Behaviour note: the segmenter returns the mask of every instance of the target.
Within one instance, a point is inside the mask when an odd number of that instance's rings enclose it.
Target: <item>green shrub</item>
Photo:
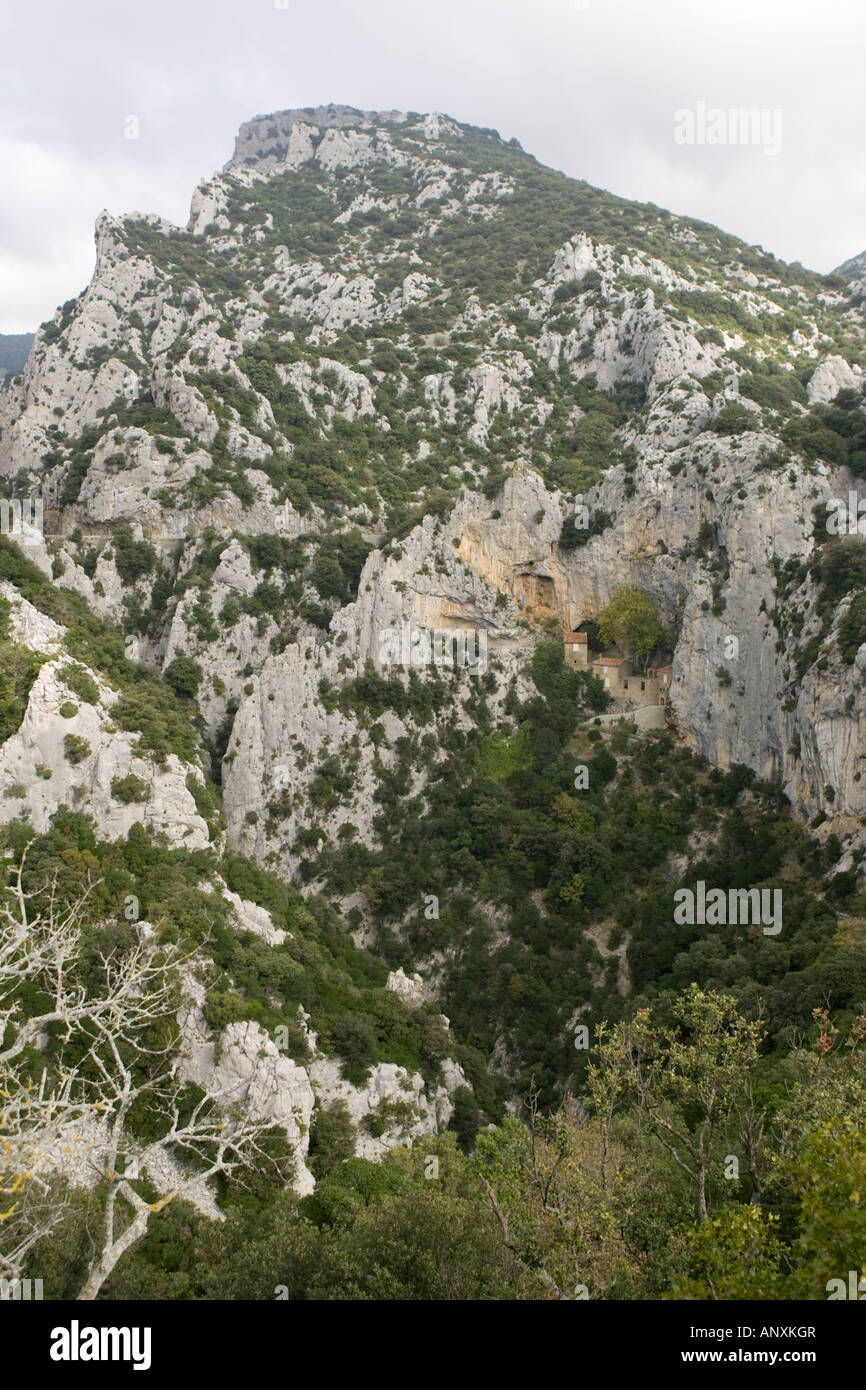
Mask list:
[[[134,540],[131,527],[123,526],[116,529],[112,538],[115,565],[123,585],[133,584],[139,577],[152,571],[156,564],[157,557],[154,548],[147,542]]]
[[[377,1061],[377,1051],[376,1036],[373,1019],[368,1014],[344,1015],[335,1024],[332,1031],[334,1049],[342,1058],[346,1066],[347,1073],[362,1074]]]
[[[736,401],[727,403],[718,413],[710,426],[711,431],[723,436],[731,436],[760,428],[760,421],[754,412]]]
[[[111,784],[112,795],[125,804],[145,802],[149,796],[149,790],[147,784],[134,774],[131,773],[123,777],[113,777]]]
[[[69,762],[75,765],[79,764],[86,757],[90,755],[92,750],[88,741],[82,737],[71,734],[67,734],[64,738],[64,748],[66,757]]]
[[[173,659],[164,672],[164,677],[167,683],[177,696],[194,699],[197,695],[203,674],[200,666],[187,655],[181,654]]]
[[[588,526],[580,527],[576,525],[574,516],[567,516],[564,520],[559,540],[559,548],[561,552],[567,553],[587,544],[592,537],[600,534],[612,524],[613,518],[604,509],[598,509],[593,514]]]
[[[807,414],[786,424],[781,436],[784,442],[810,461],[821,458],[830,465],[847,465],[856,476],[866,477],[866,414],[863,409],[863,396],[852,390],[842,390],[831,404],[816,404]]]
[[[457,1135],[460,1148],[466,1153],[471,1153],[481,1124],[481,1111],[473,1091],[467,1086],[461,1086],[452,1095],[454,1110],[449,1126]]]
[[[60,668],[58,674],[68,688],[74,692],[83,702],[94,705],[98,703],[99,697],[99,690],[89,671],[83,666],[71,663]]]
[[[311,1169],[317,1179],[325,1178],[335,1167],[353,1157],[355,1149],[355,1130],[345,1102],[337,1100],[327,1107],[317,1107],[312,1118],[309,1149],[309,1160]]]
[[[191,761],[196,758],[198,749],[195,733],[186,717],[174,703],[175,698],[167,687],[156,682],[144,681],[124,693],[112,708],[112,719],[122,730],[139,734],[135,751],[152,753],[162,763],[170,751],[183,761]]]
[[[789,413],[793,402],[805,405],[807,401],[806,391],[795,372],[780,368],[775,371],[767,368],[759,372],[744,373],[739,380],[740,394],[763,406],[778,412]]]
[[[245,1020],[248,1016],[249,1004],[238,991],[212,989],[207,992],[204,1007],[205,1018],[211,1028],[218,1030],[233,1022]]]
[[[19,728],[25,712],[30,691],[45,658],[27,649],[0,639],[0,745]]]
[[[861,593],[854,598],[838,629],[838,640],[840,653],[847,664],[852,664],[860,648],[866,641],[866,593]]]

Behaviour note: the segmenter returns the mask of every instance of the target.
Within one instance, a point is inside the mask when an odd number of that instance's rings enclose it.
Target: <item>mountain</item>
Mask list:
[[[207,951],[210,975],[187,996],[179,1052],[187,1079],[207,1090],[242,1076],[246,1106],[273,1116],[288,1136],[301,1195],[343,1155],[374,1157],[451,1124],[467,1145],[535,1085],[548,1105],[587,1081],[574,1030],[689,985],[732,990],[742,1009],[766,1005],[774,1049],[826,1002],[850,1012],[866,992],[860,936],[866,832],[866,562],[856,506],[866,492],[863,304],[849,267],[823,278],[699,221],[619,198],[543,167],[517,143],[446,116],[323,107],[259,116],[241,127],[231,161],[195,191],[185,230],[151,215],[99,216],[93,281],[39,329],[23,371],[0,392],[0,472],[36,523],[0,540],[5,630],[1,821],[14,851],[35,834],[42,856],[90,855],[114,884],[109,911],[130,892],[149,923]],[[677,921],[673,894],[698,880],[736,890],[785,891],[782,933]],[[620,614],[620,650],[591,670]]]
[[[0,381],[5,376],[17,373],[23,368],[34,339],[35,334],[0,334]]]
[[[866,251],[857,256],[851,258],[840,265],[833,273],[834,276],[840,276],[850,278],[862,279],[866,273]]]
[[[243,126],[226,170],[196,191],[186,233],[154,218],[99,218],[94,282],[42,329],[22,383],[6,393],[0,447],[3,470],[38,481],[73,586],[99,611],[133,618],[136,650],[148,664],[167,665],[180,650],[202,663],[204,715],[211,735],[239,703],[225,786],[230,831],[242,846],[296,870],[300,856],[280,846],[296,828],[246,824],[266,767],[286,760],[306,715],[302,706],[268,709],[271,680],[309,690],[339,674],[341,637],[362,667],[379,628],[404,616],[435,626],[449,609],[498,638],[516,629],[528,567],[548,613],[568,632],[599,612],[618,582],[636,582],[654,594],[674,637],[672,709],[688,741],[719,767],[743,762],[761,777],[779,777],[803,813],[858,817],[866,810],[858,772],[859,710],[845,710],[860,670],[836,652],[814,660],[843,610],[827,608],[814,567],[815,511],[850,489],[847,419],[829,442],[818,433],[829,401],[860,388],[860,313],[843,289],[702,225],[610,196],[544,169],[514,145],[443,118],[329,108],[261,117]],[[214,526],[219,536],[271,534],[281,540],[279,565],[261,566],[239,538],[221,547],[205,583],[184,594],[181,536]],[[167,599],[144,619],[154,569],[124,583],[108,553],[109,527],[128,524],[153,552]],[[607,522],[586,548],[564,553],[556,542],[576,495]],[[229,614],[237,658],[205,635],[234,592],[258,612]],[[259,571],[292,578],[296,600],[255,600]],[[720,691],[715,674],[728,636],[740,642],[736,679]],[[347,732],[320,721],[311,753]],[[365,552],[372,549],[358,600],[352,604]],[[293,795],[313,777],[288,771]],[[790,611],[796,610],[796,641],[787,640]],[[422,579],[424,563],[448,579]]]

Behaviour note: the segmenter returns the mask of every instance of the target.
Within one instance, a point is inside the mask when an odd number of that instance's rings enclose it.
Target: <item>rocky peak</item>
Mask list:
[[[832,272],[835,275],[847,276],[852,278],[861,279],[866,278],[866,251],[845,261]]]
[[[232,158],[224,168],[227,173],[243,170],[267,173],[300,152],[312,154],[327,132],[348,131],[365,133],[367,140],[396,127],[403,127],[434,140],[447,130],[450,135],[459,134],[460,128],[456,122],[440,114],[421,115],[399,111],[364,111],[338,104],[324,106],[292,109],[254,118],[240,126]],[[338,148],[342,143],[332,138],[330,144]]]
[[[402,123],[408,119],[406,113],[397,111],[383,112],[364,111],[351,107],[333,103],[325,106],[289,109],[255,117],[241,125],[236,138],[234,154],[229,166],[265,156],[267,143],[289,136],[296,125],[313,127],[319,130],[356,128],[380,126],[389,123]]]

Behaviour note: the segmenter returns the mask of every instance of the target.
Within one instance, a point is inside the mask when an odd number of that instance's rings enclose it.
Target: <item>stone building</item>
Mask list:
[[[629,705],[665,705],[672,675],[672,666],[648,667],[646,672],[635,671],[631,660],[612,654],[603,654],[591,663],[593,672],[602,679],[605,689],[614,699]]]
[[[672,676],[672,665],[650,667],[643,673],[635,670],[632,661],[616,652],[604,653],[592,657],[587,634],[583,632],[571,632],[564,635],[564,653],[566,664],[575,670],[589,670],[601,680],[607,693],[616,701],[627,706],[666,705]]]
[[[574,669],[587,670],[589,663],[589,651],[587,634],[579,632],[566,633],[564,640],[564,652],[566,664]]]
[[[657,703],[661,705],[666,705],[673,672],[672,664],[663,666],[647,668],[647,680],[655,683],[658,698]]]
[[[613,654],[603,654],[592,661],[593,673],[602,680],[605,690],[612,694],[616,694],[620,689],[628,689],[628,682],[632,672],[632,664],[629,659]]]

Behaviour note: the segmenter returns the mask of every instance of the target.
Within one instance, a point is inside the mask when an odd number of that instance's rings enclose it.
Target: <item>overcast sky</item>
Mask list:
[[[256,114],[335,101],[370,109],[437,110],[516,138],[542,162],[625,196],[709,220],[777,254],[825,272],[866,247],[866,163],[863,156],[865,0],[516,0],[138,0],[41,0],[36,4],[5,2],[0,19],[0,332],[29,331],[85,286],[93,270],[93,221],[103,206],[115,213],[149,210],[185,225],[192,188],[229,158],[237,125]],[[675,141],[675,112],[697,111],[757,107],[766,113],[766,138],[753,144],[708,144]],[[125,139],[130,115],[139,120],[139,139]]]

